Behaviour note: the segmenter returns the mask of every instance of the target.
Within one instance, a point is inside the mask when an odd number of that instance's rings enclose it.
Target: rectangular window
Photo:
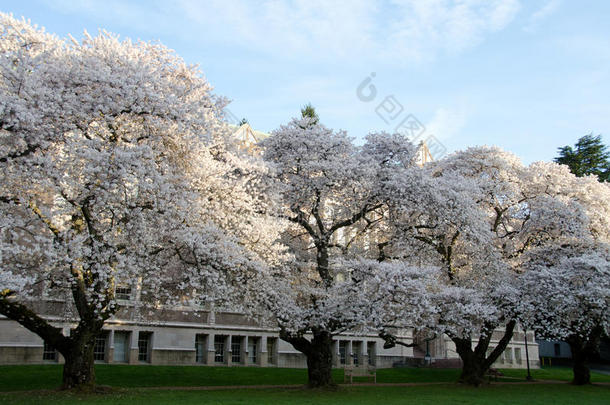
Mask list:
[[[218,363],[224,363],[225,340],[225,336],[215,336],[214,342],[215,354],[215,362]]]
[[[515,362],[516,364],[520,364],[522,363],[521,352],[521,348],[515,348],[514,351]]]
[[[150,362],[150,358],[151,340],[152,332],[139,332],[138,339],[138,360],[142,362]]]
[[[257,348],[258,344],[257,343],[258,339],[254,338],[248,338],[248,360],[249,364],[256,364],[258,359],[257,356]]]
[[[375,364],[376,355],[375,346],[375,342],[369,342],[367,343],[367,347],[368,361],[369,365],[374,366]]]
[[[504,353],[504,357],[505,363],[509,363],[508,364],[512,363],[512,357],[511,348],[507,348]]]
[[[268,364],[276,364],[275,352],[276,340],[275,338],[268,338],[267,341],[267,358]]]
[[[131,287],[124,285],[120,285],[122,286],[117,286],[115,290],[115,298],[118,300],[130,300],[132,291]]]
[[[114,352],[113,361],[117,363],[124,363],[128,362],[129,358],[130,338],[130,332],[114,331]]]
[[[97,335],[95,339],[94,350],[94,360],[99,361],[106,361],[106,356],[107,335],[108,334],[104,333],[102,335],[98,336]]]
[[[205,363],[206,359],[206,346],[207,336],[203,334],[197,334],[196,337],[195,342],[196,358],[196,362],[199,363]]]
[[[242,338],[240,337],[233,336],[231,339],[231,348],[232,354],[231,359],[232,363],[240,363],[241,361],[241,350],[242,346],[241,342]]]
[[[339,341],[339,348],[340,364],[346,364],[346,356],[347,342],[345,341]]]
[[[559,343],[555,343],[554,346],[554,356],[556,357],[560,357],[561,355],[561,345]]]
[[[48,343],[45,340],[43,350],[43,360],[48,361],[58,361],[58,354],[57,350]]]
[[[360,344],[359,342],[353,342],[352,344],[352,348],[353,354],[352,352],[353,359],[353,363],[356,368],[359,364]]]

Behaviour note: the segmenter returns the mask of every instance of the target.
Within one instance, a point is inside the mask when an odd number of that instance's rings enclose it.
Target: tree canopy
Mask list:
[[[0,184],[0,313],[22,324],[58,350],[66,359],[63,384],[67,388],[94,383],[93,354],[94,340],[106,321],[122,309],[117,287],[130,291],[137,306],[186,305],[201,309],[203,304],[244,295],[230,292],[258,272],[258,257],[271,257],[277,248],[267,243],[276,239],[264,218],[263,203],[250,183],[251,175],[260,168],[232,153],[232,146],[226,142],[229,127],[218,118],[225,99],[212,94],[210,85],[199,72],[162,45],[124,40],[105,32],[95,37],[86,34],[82,42],[61,39],[4,14],[0,15],[0,172],[3,180]],[[35,303],[43,296],[61,298],[66,305],[65,318],[78,324],[69,336],[37,312]]]
[[[590,175],[596,175],[600,181],[610,182],[610,152],[607,147],[602,142],[601,135],[588,134],[578,139],[574,147],[568,145],[559,148],[559,156],[554,159],[555,162],[567,165],[572,173],[579,177]]]

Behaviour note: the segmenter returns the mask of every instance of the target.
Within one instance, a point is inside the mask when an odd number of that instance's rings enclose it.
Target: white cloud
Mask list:
[[[562,1],[558,0],[547,0],[544,5],[531,14],[529,18],[528,22],[523,29],[528,32],[534,31],[541,23],[543,21],[555,12],[559,7]]]
[[[425,2],[413,0],[395,1],[396,14],[390,26],[389,37],[400,54],[409,56],[417,60],[434,58],[438,53],[457,53],[474,46],[481,42],[485,36],[505,28],[514,18],[520,8],[519,2],[515,0],[484,1],[472,0],[459,1],[433,0]]]
[[[434,59],[441,53],[457,53],[477,45],[488,35],[503,29],[512,22],[520,6],[518,0],[440,0],[418,1],[414,0],[373,2],[365,0],[337,1],[311,0],[268,0],[261,3],[242,0],[212,0],[203,2],[196,0],[154,1],[136,4],[115,0],[107,0],[103,3],[89,0],[75,2],[58,0],[49,4],[65,12],[87,14],[156,34],[170,32],[174,35],[203,44],[224,45],[231,48],[239,48],[275,59],[299,61],[331,61],[335,63],[367,63],[400,65]]]
[[[432,119],[426,125],[426,133],[434,135],[437,138],[441,140],[446,140],[460,133],[466,124],[470,113],[464,106],[448,108],[442,106],[436,110]]]

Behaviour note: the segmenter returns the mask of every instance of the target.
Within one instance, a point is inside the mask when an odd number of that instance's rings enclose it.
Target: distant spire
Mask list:
[[[434,161],[429,149],[426,144],[422,139],[417,147],[417,149],[414,160],[415,160],[415,163],[422,167],[427,163]]]

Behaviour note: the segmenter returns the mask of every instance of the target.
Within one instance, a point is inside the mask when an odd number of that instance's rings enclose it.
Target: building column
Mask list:
[[[209,365],[214,365],[215,361],[215,337],[214,333],[208,333],[206,343],[206,364]]]
[[[114,330],[109,330],[108,334],[107,351],[107,362],[109,363],[113,363],[114,361]]]
[[[139,353],[138,346],[139,332],[138,330],[134,330],[130,332],[130,337],[129,342],[130,340],[129,355],[128,364],[136,364],[138,363],[138,359]]]
[[[242,339],[242,347],[241,354],[242,364],[245,366],[249,365],[249,357],[248,359],[249,353],[249,346],[248,348],[249,341],[249,337],[245,335]]]
[[[262,335],[259,339],[259,354],[258,365],[262,367],[266,367],[268,365],[267,362],[268,358],[267,347],[267,336]]]
[[[225,338],[225,348],[224,355],[225,359],[224,363],[228,366],[230,367],[232,364],[232,349],[231,345],[232,337],[231,335],[227,335]]]

